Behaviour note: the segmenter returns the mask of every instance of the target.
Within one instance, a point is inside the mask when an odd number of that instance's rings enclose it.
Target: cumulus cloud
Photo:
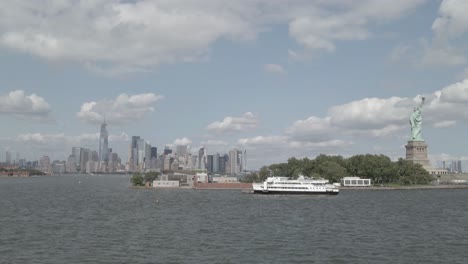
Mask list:
[[[368,29],[371,22],[383,22],[401,17],[420,4],[423,0],[383,0],[379,1],[367,0],[349,2],[343,1],[275,1],[259,0],[219,1],[207,0],[202,2],[186,0],[166,1],[141,0],[137,1],[102,0],[90,1],[76,1],[70,0],[41,2],[33,0],[19,0],[15,1],[3,1],[0,5],[0,45],[24,53],[31,54],[50,60],[61,60],[78,62],[95,71],[109,73],[144,71],[162,63],[190,62],[204,59],[208,56],[211,45],[222,39],[243,41],[255,39],[259,34],[274,25],[283,24],[289,25],[289,35],[307,49],[331,51],[335,49],[335,41],[358,40],[369,38],[372,34]]]
[[[445,121],[442,121],[434,123],[434,127],[438,128],[442,128],[454,126],[456,123],[456,121],[454,120],[449,120]]]
[[[103,122],[104,119],[110,123],[123,123],[141,119],[146,114],[154,111],[154,104],[163,98],[163,96],[152,93],[148,93],[144,94],[132,95],[121,94],[116,98],[112,100],[106,100],[87,102],[81,106],[81,110],[77,113],[77,117],[86,122],[96,124]]]
[[[224,118],[223,121],[217,121],[210,124],[205,128],[210,131],[219,132],[223,132],[244,131],[250,129],[257,128],[257,116],[250,112],[246,112],[246,113],[239,117],[231,117],[229,116]]]
[[[243,138],[238,140],[238,144],[246,146],[265,145],[285,144],[288,142],[289,138],[285,136],[255,136],[257,137],[249,138]]]
[[[335,50],[335,46],[334,41],[339,40],[362,40],[368,38],[370,34],[365,27],[366,20],[364,18],[357,16],[324,16],[317,15],[313,16],[304,16],[296,18],[289,24],[289,29],[290,35],[307,48],[312,49],[320,49],[331,52]]]
[[[209,140],[203,141],[200,143],[201,145],[212,146],[226,146],[229,144],[225,141],[221,140],[215,140],[211,139]]]
[[[85,133],[75,136],[67,135],[64,133],[49,134],[45,133],[26,133],[17,135],[16,140],[25,144],[46,145],[86,145],[90,143],[94,143],[98,142],[100,134],[98,133]],[[121,132],[120,134],[114,135],[113,134],[109,135],[109,142],[129,142],[129,137],[127,133]]]
[[[350,141],[335,139],[333,140],[324,141],[318,142],[310,142],[292,141],[290,142],[290,146],[294,148],[302,148],[300,149],[306,148],[329,149],[327,148],[333,149],[345,147],[354,144]]]
[[[338,137],[349,136],[370,136],[375,137],[396,136],[404,130],[409,130],[408,120],[412,109],[418,105],[421,101],[421,94],[412,98],[393,97],[387,98],[366,98],[339,105],[333,106],[328,110],[328,115],[322,118],[313,116],[303,120],[299,120],[293,123],[290,127],[286,129],[286,133],[296,140],[301,141],[308,141],[312,140],[317,141],[331,139]],[[445,87],[430,94],[424,95],[426,99],[423,109],[423,117],[424,123],[434,126],[436,128],[441,128],[455,125],[457,120],[468,120],[468,78],[464,81],[452,84]],[[450,117],[449,121],[446,117]]]
[[[439,16],[433,23],[432,28],[438,37],[457,37],[464,34],[468,32],[468,19],[464,11],[468,9],[468,2],[463,0],[443,0],[439,8]]]
[[[321,140],[311,141],[298,141],[288,136],[257,136],[250,138],[242,138],[238,140],[238,144],[244,147],[251,148],[267,146],[272,147],[280,148],[286,151],[289,149],[322,149],[342,147],[350,145],[353,142],[336,139],[319,141]]]
[[[315,155],[322,153],[345,153],[349,147],[360,141],[380,140],[385,137],[391,137],[405,140],[410,128],[408,120],[411,112],[421,101],[421,94],[412,98],[400,97],[378,98],[366,98],[330,107],[325,117],[312,116],[305,119],[296,121],[286,128],[283,134],[277,135],[264,135],[248,138],[242,138],[238,140],[238,144],[258,156],[267,155],[273,160],[276,153],[283,153],[286,159],[292,156],[301,157]],[[468,121],[468,79],[461,82],[455,83],[429,94],[424,95],[426,99],[423,108],[423,127],[427,128],[431,126],[437,129],[453,126],[459,121]],[[399,154],[390,153],[389,156],[399,156]]]
[[[303,141],[311,141],[309,140],[317,141],[329,139],[333,128],[331,126],[329,117],[321,118],[312,116],[304,120],[298,120],[293,123],[290,127],[286,129],[286,133],[291,136],[296,140]]]
[[[365,98],[361,100],[348,103],[332,107],[329,111],[332,124],[339,127],[345,127],[350,128],[367,126],[367,128],[376,128],[384,126],[390,123],[401,123],[402,117],[406,117],[408,114],[408,109],[409,105],[408,99],[397,97],[386,98],[388,99],[372,98]]]
[[[269,73],[278,74],[285,74],[286,72],[281,65],[275,64],[265,64],[263,67],[264,71]]]
[[[176,139],[174,141],[173,145],[188,145],[192,144],[192,141],[189,139],[185,137],[184,138]]]
[[[398,18],[406,14],[422,3],[422,0],[405,1],[401,0],[397,1],[386,0],[384,1],[360,1],[354,2],[332,1],[326,1],[322,2],[329,8],[311,8],[305,13],[301,13],[293,18],[289,23],[289,34],[307,50],[315,51],[320,50],[331,52],[335,50],[337,41],[363,40],[370,38],[372,35],[368,28],[371,22],[384,22]],[[289,51],[290,56],[293,55],[293,59],[297,59],[300,52],[294,51]],[[307,52],[302,52],[303,54],[299,57],[307,56]]]
[[[459,65],[466,64],[467,41],[460,37],[464,35],[468,32],[468,19],[464,11],[468,9],[468,2],[463,0],[445,0],[441,2],[439,9],[439,16],[434,21],[432,25],[434,36],[429,42],[424,42],[424,51],[422,63],[426,65]],[[458,41],[452,41],[456,39]]]
[[[35,94],[28,95],[22,90],[14,90],[5,95],[0,95],[0,114],[12,114],[27,117],[47,117],[50,113],[51,109],[49,105],[45,99]]]

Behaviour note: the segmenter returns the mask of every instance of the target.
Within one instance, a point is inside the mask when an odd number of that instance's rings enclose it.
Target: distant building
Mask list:
[[[172,149],[171,149],[167,146],[165,146],[164,151],[163,153],[165,154],[163,155],[167,155],[172,154]]]
[[[141,138],[138,136],[132,136],[132,139],[129,146],[129,153],[128,157],[129,159],[128,164],[129,162],[129,166],[128,170],[131,171],[136,171],[137,166],[138,162],[138,140]]]
[[[10,151],[6,151],[6,165],[12,165],[12,160],[11,153]]]
[[[109,163],[109,172],[114,172],[120,169],[121,162],[120,158],[119,158],[117,153],[111,153]]]
[[[341,185],[347,187],[367,187],[371,186],[371,180],[369,179],[362,179],[358,177],[344,177],[341,181]]]
[[[47,156],[45,155],[41,157],[39,161],[39,169],[43,172],[47,174],[51,174],[51,167],[50,158]]]
[[[153,158],[157,158],[157,147],[151,147],[151,153],[150,157]]]
[[[227,171],[227,173],[232,174],[237,174],[243,171],[243,163],[242,165],[243,158],[242,151],[237,149],[234,149],[229,151],[229,171]]]
[[[187,152],[187,145],[177,145],[176,148],[176,155],[181,156],[185,156]]]
[[[215,177],[214,176],[212,181],[215,183],[234,183],[239,182],[238,178],[236,177],[219,176]]]
[[[215,153],[213,156],[213,161],[212,172],[215,173],[219,173],[220,171],[220,157],[219,153]]]
[[[91,173],[98,172],[99,170],[99,162],[97,161],[88,161],[86,164],[86,168],[85,172],[87,173]]]
[[[99,146],[98,161],[103,162],[107,162],[109,158],[108,155],[109,151],[108,142],[108,136],[107,125],[104,120],[103,124],[101,124],[100,135]]]
[[[76,163],[75,164],[76,159],[74,155],[70,155],[66,163],[66,172],[71,173],[75,173],[77,172],[77,168]]]
[[[27,164],[26,159],[20,159],[18,162],[18,166],[21,168],[26,168]]]
[[[53,174],[61,174],[65,173],[65,162],[63,161],[54,161],[51,166],[51,170]]]
[[[80,149],[80,170],[82,173],[86,172],[86,163],[91,160],[91,151],[89,149],[81,148]]]
[[[78,170],[80,165],[81,152],[81,148],[79,147],[73,147],[72,150],[72,154],[75,158],[75,164],[77,168]]]
[[[207,155],[207,163],[206,168],[208,171],[209,172],[213,172],[213,170],[214,156],[212,155]]]
[[[206,169],[207,165],[207,150],[205,146],[203,146],[199,149],[198,158],[198,169]]]
[[[224,174],[230,171],[229,162],[229,156],[226,154],[225,154],[219,157],[219,172],[220,174]]]

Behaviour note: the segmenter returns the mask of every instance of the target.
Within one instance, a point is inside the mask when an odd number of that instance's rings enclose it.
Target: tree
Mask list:
[[[152,183],[155,180],[160,176],[160,173],[158,172],[149,172],[147,173],[146,173],[144,177],[144,181],[145,183],[148,182]]]
[[[419,184],[428,184],[435,179],[423,168],[421,164],[417,164],[407,160],[400,158],[396,163],[397,170],[399,175],[399,182],[404,185]]]
[[[130,180],[133,186],[144,186],[144,180],[142,175],[138,173],[134,174],[131,178],[131,180]]]
[[[265,181],[267,178],[272,176],[272,171],[269,167],[263,166],[260,170],[258,176],[259,176],[258,181],[261,182]]]
[[[259,182],[259,177],[257,173],[253,172],[248,174],[247,174],[242,181],[243,182],[248,183]]]
[[[345,177],[348,174],[346,169],[337,163],[333,161],[329,160],[327,160],[318,165],[318,174],[323,178],[327,179],[331,182],[339,182],[341,178]]]

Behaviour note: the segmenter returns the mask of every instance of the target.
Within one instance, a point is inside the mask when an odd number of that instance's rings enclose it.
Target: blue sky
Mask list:
[[[18,0],[0,4],[0,121],[3,125],[0,134],[0,159],[4,160],[5,151],[19,152],[21,157],[36,159],[45,154],[54,159],[65,160],[74,145],[98,149],[99,124],[104,115],[109,122],[110,145],[125,161],[130,136],[139,135],[161,150],[165,145],[189,143],[193,151],[206,144],[209,153],[226,152],[232,148],[247,149],[250,168],[284,161],[291,157],[314,157],[321,153],[347,156],[365,153],[385,154],[394,159],[404,156],[404,147],[409,135],[408,115],[423,95],[427,100],[423,113],[423,137],[427,142],[432,160],[467,159],[468,144],[464,138],[468,116],[468,70],[467,59],[468,3],[461,0],[428,1],[420,0],[344,1],[262,0],[214,1],[165,0],[117,1]]]

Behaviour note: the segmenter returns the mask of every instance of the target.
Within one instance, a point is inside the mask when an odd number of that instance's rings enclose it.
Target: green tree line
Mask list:
[[[311,177],[328,179],[331,182],[339,182],[343,177],[352,176],[371,179],[374,184],[389,184],[404,185],[427,184],[434,180],[432,176],[419,164],[414,163],[401,158],[397,161],[393,161],[388,157],[384,155],[373,155],[369,154],[363,155],[356,155],[349,158],[344,158],[341,156],[330,156],[322,154],[313,159],[305,158],[301,159],[293,158],[288,159],[287,163],[274,164],[262,167],[259,172],[252,173],[245,176],[244,182],[263,182],[267,177],[276,176],[282,176],[296,178],[300,175]]]
[[[145,173],[141,174],[142,173],[137,173],[133,174],[130,180],[130,181],[132,184],[132,186],[145,186],[146,182],[150,182],[151,183],[159,177],[160,173],[158,172],[147,172],[149,173]]]

